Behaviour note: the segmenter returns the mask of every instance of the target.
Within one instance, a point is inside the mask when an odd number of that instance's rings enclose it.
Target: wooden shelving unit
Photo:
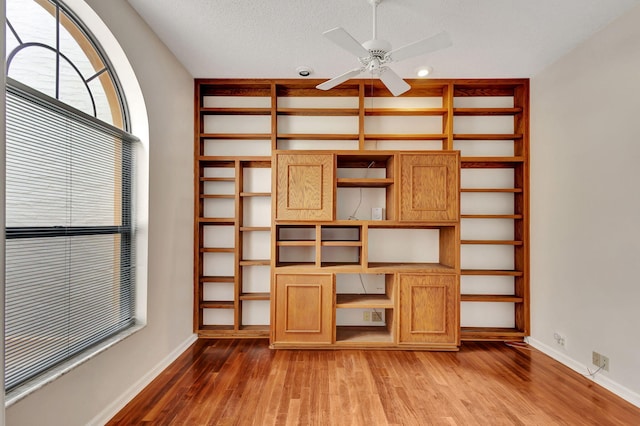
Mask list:
[[[459,154],[455,151],[341,151],[334,153],[329,151],[275,150],[273,158],[274,194],[272,252],[273,290],[271,346],[275,348],[337,347],[457,350],[459,343]],[[340,188],[378,188],[382,190],[387,214],[384,220],[355,219],[357,208],[347,221],[336,218],[341,200],[333,194]],[[374,235],[379,231],[410,231],[415,234],[423,230],[433,231],[434,235],[412,239],[423,258],[417,259],[413,253],[401,258],[388,252],[374,259],[371,252],[381,248]],[[363,286],[342,290],[337,287],[338,274],[357,277]],[[363,310],[364,317],[378,316],[380,325],[350,323],[340,316],[352,317]],[[377,177],[337,178],[338,172],[347,173],[354,169],[365,176],[373,166],[380,172]],[[384,276],[377,293],[368,293],[363,279]],[[437,255],[427,255],[429,244],[438,246]]]
[[[271,157],[269,150],[265,150],[265,155],[235,155],[234,151],[217,154],[216,149],[226,141],[256,143],[271,139],[270,128],[262,133],[244,129],[244,126],[228,126],[217,132],[217,120],[223,122],[227,116],[239,117],[271,116],[272,108],[237,106],[213,106],[206,104],[216,96],[244,98],[247,93],[254,93],[257,86],[245,87],[234,93],[227,93],[222,86],[195,85],[195,123],[196,133],[194,159],[196,203],[195,207],[194,310],[194,330],[202,337],[269,337],[269,324],[268,320],[259,325],[246,319],[253,303],[268,303],[270,299],[268,273],[263,281],[263,291],[245,289],[246,269],[260,267],[268,269],[270,264],[269,253],[265,252],[261,258],[250,257],[245,241],[250,241],[250,234],[270,233],[270,224],[267,220],[262,226],[248,223],[245,211],[253,200],[264,199],[270,204],[270,185],[266,185],[266,190],[254,190],[246,181],[246,176],[251,170],[261,169],[270,174]],[[269,91],[262,93],[264,99],[270,104]]]
[[[461,298],[462,304],[507,304],[513,306],[513,320],[511,326],[495,327],[463,326],[461,330],[461,340],[518,340],[529,334],[529,114],[529,90],[528,81],[516,81],[486,86],[479,82],[471,82],[454,85],[454,121],[459,117],[475,117],[479,119],[495,117],[504,117],[510,121],[511,128],[509,133],[453,133],[454,141],[510,141],[510,155],[482,156],[462,156],[462,170],[488,171],[495,170],[512,174],[512,181],[509,187],[462,187],[460,193],[483,197],[499,196],[512,198],[510,211],[504,213],[484,212],[462,213],[461,217],[462,221],[513,221],[513,239],[494,238],[481,240],[468,240],[463,237],[461,244],[481,246],[512,246],[512,262],[510,269],[496,269],[492,267],[462,269],[461,274],[463,278],[506,279],[514,281],[508,294],[474,293],[462,293]],[[500,99],[509,106],[499,107],[457,107],[456,103],[461,103],[474,98]]]
[[[378,81],[351,80],[328,92],[318,91],[314,80],[278,80],[196,79],[195,84],[195,202],[194,329],[202,337],[269,337],[273,330],[273,315],[256,324],[252,303],[274,303],[269,289],[277,284],[268,282],[244,292],[243,281],[256,268],[272,268],[281,251],[312,253],[313,258],[307,262],[278,262],[280,270],[298,274],[395,274],[400,266],[409,270],[451,273],[450,268],[437,263],[421,265],[368,261],[367,233],[379,225],[366,220],[348,220],[347,216],[330,218],[331,225],[359,228],[359,241],[324,241],[315,235],[310,240],[280,240],[264,253],[248,257],[255,244],[250,235],[274,235],[278,227],[293,227],[296,223],[250,223],[254,203],[272,205],[271,190],[243,187],[244,173],[253,169],[270,170],[273,152],[280,150],[327,150],[338,153],[349,151],[379,151],[391,152],[445,150],[460,150],[461,195],[460,231],[460,340],[517,340],[529,335],[529,81],[524,79],[445,80],[409,80],[412,89],[400,98],[393,98]],[[337,326],[327,339],[337,346],[390,346],[400,333],[397,320],[386,327]],[[396,176],[379,177],[337,176],[335,190],[382,190],[397,195]],[[352,309],[356,306],[384,311],[393,319],[397,294],[391,300],[342,295],[332,302],[335,309]],[[334,250],[356,253],[360,260],[351,262],[322,261],[323,252]],[[215,233],[231,234],[232,244],[213,245],[207,240]],[[368,168],[367,158],[353,155],[351,168]],[[397,226],[387,217],[397,215],[399,206],[384,206],[388,225]],[[483,320],[494,316],[494,307],[504,313],[494,324]],[[227,204],[225,215],[217,214],[215,203]],[[226,169],[228,174],[213,175],[212,170]],[[213,265],[226,265],[219,274]],[[226,320],[218,322],[218,310]]]

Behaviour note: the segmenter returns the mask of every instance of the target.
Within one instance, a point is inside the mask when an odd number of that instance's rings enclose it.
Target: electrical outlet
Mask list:
[[[592,352],[592,364],[600,368],[605,371],[609,371],[609,358],[597,352],[593,351]]]
[[[609,371],[609,358],[603,355],[601,355],[600,358],[601,365],[603,370],[605,371]]]
[[[554,335],[554,339],[559,346],[565,347],[566,342],[566,338],[564,336],[557,332],[555,332]]]
[[[363,314],[363,321],[369,322],[370,320],[371,322],[371,312],[369,311],[364,311]]]
[[[382,313],[380,312],[373,311],[371,314],[371,320],[374,322],[381,322],[382,320]]]

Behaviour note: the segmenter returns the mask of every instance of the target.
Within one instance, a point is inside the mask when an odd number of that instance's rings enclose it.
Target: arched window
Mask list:
[[[132,199],[135,190],[134,161],[136,138],[128,133],[129,123],[124,95],[107,59],[90,33],[62,2],[55,0],[6,0],[7,104],[6,135],[6,261],[5,318],[5,390],[11,391],[134,324],[134,243],[135,221]]]
[[[126,104],[116,76],[108,60],[89,32],[67,7],[60,2],[47,0],[8,0],[6,8],[6,29],[7,75],[11,78],[76,108],[105,122],[124,130],[128,130]]]

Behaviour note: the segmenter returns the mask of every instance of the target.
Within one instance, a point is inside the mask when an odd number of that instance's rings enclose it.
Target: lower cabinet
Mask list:
[[[336,345],[340,347],[457,350],[460,343],[459,330],[459,304],[458,275],[446,274],[399,272],[394,274],[387,274],[387,292],[377,295],[335,295],[335,274],[275,273],[272,339],[273,348],[324,347]],[[385,310],[385,325],[376,327],[336,326],[336,308],[352,308],[379,309]]]
[[[400,298],[399,309],[400,314],[399,339],[399,344],[428,344],[448,346],[459,346],[458,279],[457,275],[438,275],[399,273]]]
[[[329,274],[275,274],[275,300],[276,304],[273,343],[315,343],[330,344],[333,339],[333,286],[333,276]]]

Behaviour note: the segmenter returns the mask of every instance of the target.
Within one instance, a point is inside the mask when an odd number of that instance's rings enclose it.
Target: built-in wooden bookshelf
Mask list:
[[[384,275],[385,282],[394,283],[400,279],[397,264],[368,259],[369,249],[366,239],[380,225],[368,220],[350,220],[344,208],[336,204],[330,226],[356,229],[359,234],[354,241],[322,240],[322,229],[330,223],[309,224],[313,238],[288,241],[276,233],[299,225],[293,217],[276,222],[270,211],[275,202],[270,179],[273,154],[279,151],[328,151],[334,153],[337,169],[344,165],[367,172],[358,176],[337,176],[333,185],[335,191],[383,191],[392,201],[401,199],[394,171],[398,165],[388,165],[388,159],[403,152],[460,151],[460,204],[457,248],[460,259],[456,301],[460,324],[458,331],[460,340],[518,340],[529,334],[529,81],[524,79],[443,80],[408,80],[413,89],[396,99],[376,80],[351,80],[328,92],[316,90],[314,80],[274,80],[196,79],[195,84],[195,200],[194,329],[202,337],[270,337],[274,331],[273,290],[278,284],[265,270],[299,274],[327,273],[329,280],[363,273]],[[401,299],[396,287],[386,288],[382,295],[330,294],[331,302],[328,344],[387,346],[396,343],[402,334],[397,305]],[[385,327],[362,325],[337,325],[336,312],[350,312],[360,308],[384,312]],[[279,251],[295,259],[295,252],[314,256],[309,262],[281,262]],[[394,201],[384,205],[386,223],[389,217],[398,218],[400,206]],[[358,261],[338,262],[335,253],[351,256]],[[250,175],[254,181],[270,180],[257,189],[245,175]],[[227,235],[227,240],[217,246],[216,233]],[[374,151],[380,151],[374,166],[368,169]],[[272,241],[264,252],[254,253],[267,240]],[[270,210],[264,215],[254,204]],[[383,178],[378,173],[382,167],[386,171]]]

